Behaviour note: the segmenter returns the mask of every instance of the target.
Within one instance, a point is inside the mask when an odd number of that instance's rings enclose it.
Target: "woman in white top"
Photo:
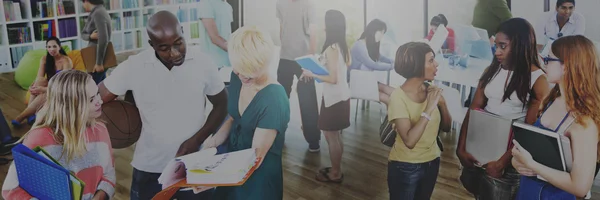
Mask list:
[[[323,56],[321,60],[327,68],[330,74],[326,76],[316,75],[305,69],[302,77],[316,78],[324,82],[323,87],[323,95],[318,125],[319,129],[323,131],[328,144],[332,167],[322,168],[319,172],[316,179],[323,182],[328,182],[341,183],[343,179],[343,175],[341,171],[341,161],[343,150],[343,146],[341,138],[341,130],[350,126],[350,90],[347,81],[347,69],[350,63],[350,56],[348,47],[345,39],[346,33],[346,28],[345,17],[339,10],[328,10],[325,16],[326,41],[323,47]]]
[[[535,33],[530,23],[521,18],[513,18],[501,24],[496,35],[495,43],[497,47],[495,58],[490,67],[486,69],[481,78],[472,104],[469,109],[483,109],[497,115],[512,115],[522,113],[526,113],[525,121],[531,125],[535,122],[541,101],[549,92],[550,88],[545,75],[541,68],[537,55]],[[510,166],[512,156],[509,148],[499,160],[486,163],[479,163],[471,154],[466,151],[466,141],[469,118],[468,112],[462,125],[457,151],[457,155],[464,167],[461,179],[464,187],[470,192],[481,199],[510,199],[514,190],[517,186],[518,176],[515,170]],[[482,187],[492,191],[481,191]],[[477,167],[482,165],[483,168]]]

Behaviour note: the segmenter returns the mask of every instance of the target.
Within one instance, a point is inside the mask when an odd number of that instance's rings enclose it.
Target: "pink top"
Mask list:
[[[108,131],[105,125],[101,123],[98,123],[92,127],[90,127],[86,130],[87,142],[86,146],[87,152],[81,157],[76,157],[66,164],[66,155],[61,158],[62,146],[55,141],[52,135],[52,130],[49,128],[39,128],[31,131],[22,144],[32,149],[39,145],[46,151],[62,165],[67,169],[75,173],[77,177],[85,183],[82,200],[92,199],[93,195],[99,190],[106,192],[111,199],[114,195],[116,178],[115,175],[114,160],[112,154],[112,148]],[[2,195],[4,199],[29,199],[33,198],[21,188],[20,189],[15,166],[12,162],[2,189]]]

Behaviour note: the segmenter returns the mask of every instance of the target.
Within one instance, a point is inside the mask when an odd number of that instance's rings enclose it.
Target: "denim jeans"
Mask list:
[[[429,162],[423,163],[410,163],[394,161],[390,161],[388,164],[388,184],[390,200],[395,200],[430,199],[436,183],[440,165],[440,159],[439,157]]]
[[[9,126],[6,121],[1,109],[0,110],[0,144],[8,141],[12,139],[11,130]]]
[[[162,185],[158,183],[158,179],[161,174],[159,173],[154,173],[144,172],[133,168],[133,173],[130,197],[131,200],[149,200],[162,190]],[[177,198],[179,200],[211,200],[214,190],[212,189],[198,194],[194,194],[193,191],[178,191],[171,199]]]
[[[519,186],[519,175],[513,167],[507,167],[502,177],[498,179],[488,176],[483,168],[476,167],[472,168],[466,167],[462,169],[462,173],[460,177],[463,186],[479,200],[514,200]]]
[[[527,200],[531,199],[540,200],[575,200],[576,198],[575,196],[552,185],[544,181],[540,180],[535,177],[531,177],[521,176],[520,181],[520,186],[519,190],[517,194],[517,200]]]
[[[106,71],[102,71],[104,72],[96,72],[90,73],[90,74],[95,82],[97,84],[98,84],[103,81],[106,77]]]

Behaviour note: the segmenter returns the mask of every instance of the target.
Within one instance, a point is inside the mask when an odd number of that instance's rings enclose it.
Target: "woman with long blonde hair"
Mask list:
[[[111,144],[107,129],[104,124],[96,120],[101,114],[102,101],[98,93],[98,88],[90,75],[76,70],[68,70],[55,75],[49,82],[46,102],[38,114],[38,118],[31,129],[22,139],[23,145],[33,149],[38,146],[45,150],[63,166],[68,170],[74,172],[76,176],[84,182],[86,186],[83,192],[83,199],[108,199],[114,195],[115,175]],[[14,163],[11,165],[3,186],[2,196],[6,199],[29,199],[33,197],[20,187]]]
[[[548,80],[556,85],[542,103],[542,111],[534,126],[554,132],[562,133],[570,139],[573,164],[570,172],[559,171],[543,165],[535,161],[527,150],[523,148],[514,140],[515,146],[512,151],[513,156],[512,163],[521,175],[520,188],[516,199],[574,199],[585,196],[591,188],[598,159],[598,127],[600,127],[600,77],[599,62],[594,45],[591,41],[583,36],[567,36],[554,41],[549,56],[544,59]],[[535,177],[539,175],[548,181],[542,181]]]

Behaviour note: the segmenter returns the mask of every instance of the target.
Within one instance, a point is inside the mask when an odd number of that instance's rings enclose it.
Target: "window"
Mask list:
[[[470,25],[472,21],[473,17],[473,11],[476,4],[478,0],[428,0],[428,17],[426,26],[429,27],[429,23],[433,17],[442,14],[447,18],[448,22],[448,26],[451,27],[458,24],[463,25]]]
[[[359,38],[362,33],[364,29],[364,19],[365,15],[364,10],[364,0],[319,0],[315,1],[316,13],[317,17],[316,22],[318,28],[318,32],[317,53],[321,53],[323,45],[325,41],[325,15],[327,11],[333,9],[341,11],[345,15],[346,21],[346,39],[349,48],[353,45],[355,41]]]

